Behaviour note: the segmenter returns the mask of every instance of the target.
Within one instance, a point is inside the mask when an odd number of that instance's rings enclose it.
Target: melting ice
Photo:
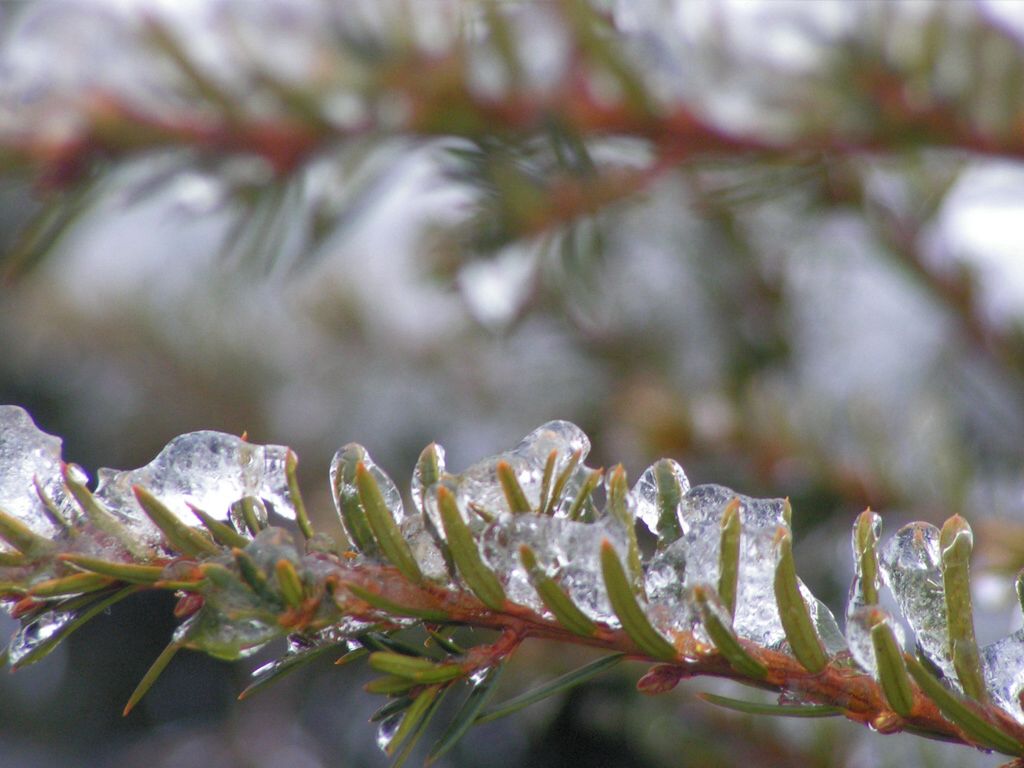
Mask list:
[[[485,530],[480,542],[481,553],[487,564],[503,582],[508,599],[542,613],[544,608],[520,560],[519,547],[523,544],[530,546],[546,575],[558,582],[577,606],[592,619],[615,626],[619,623],[608,601],[600,563],[600,548],[603,540],[608,539],[618,551],[620,559],[625,560],[627,548],[625,537],[616,527],[582,523],[544,516],[505,513]]]
[[[0,407],[0,509],[24,523],[37,534],[50,538],[58,533],[57,525],[46,513],[46,508],[36,489],[36,482],[67,520],[72,521],[77,517],[77,508],[65,491],[61,474],[62,454],[62,440],[39,430],[25,410],[17,406],[5,405]],[[7,550],[7,545],[0,542],[0,549]]]
[[[903,615],[913,630],[922,652],[943,671],[947,678],[956,686],[957,678],[949,653],[949,636],[939,546],[940,531],[936,526],[922,522],[914,522],[903,527],[886,544],[881,553],[880,564],[883,575]]]
[[[358,499],[359,493],[354,479],[354,471],[350,465],[355,462],[361,462],[377,483],[385,504],[399,528],[415,559],[426,577],[436,580],[446,580],[448,575],[442,554],[426,526],[424,517],[420,514],[407,514],[399,491],[395,483],[373,460],[363,446],[354,443],[343,447],[335,455],[330,468],[331,486],[336,508],[344,525],[343,505]],[[443,451],[440,459],[443,467]],[[422,504],[422,495],[418,500]]]
[[[681,605],[685,599],[685,589],[704,583],[717,588],[720,571],[721,517],[727,504],[735,497],[740,500],[739,513],[742,527],[736,607],[733,626],[738,635],[768,647],[779,647],[786,640],[774,595],[774,576],[778,560],[775,538],[780,527],[788,528],[784,502],[779,499],[753,499],[716,485],[701,485],[690,489],[684,496],[681,509],[684,535],[652,558],[646,569],[646,587],[651,606]],[[828,651],[835,654],[845,646],[837,624],[830,611],[801,584],[801,592],[810,609],[812,619]],[[677,621],[684,626],[691,620],[688,615],[680,614]]]
[[[197,521],[189,506],[193,505],[221,521],[230,520],[230,504],[246,496],[255,497],[271,505],[278,514],[289,519],[296,517],[288,492],[285,465],[288,448],[282,446],[253,444],[232,435],[210,431],[201,431],[182,435],[171,440],[152,462],[141,468],[127,471],[100,469],[96,497],[137,531],[152,535],[155,529],[139,506],[132,492],[132,486],[139,485],[147,489],[189,526],[195,526]]]
[[[544,471],[549,456],[555,452],[554,478],[567,468],[577,452],[580,464],[590,451],[590,440],[580,428],[568,421],[551,421],[530,433],[512,450],[486,459],[473,465],[459,476],[458,494],[460,510],[469,504],[477,505],[484,513],[494,516],[510,511],[497,474],[497,464],[504,460],[511,466],[531,506],[536,509],[541,499]],[[567,503],[555,513],[567,511]]]
[[[846,629],[846,638],[850,652],[857,664],[871,674],[873,678],[878,679],[878,669],[873,640],[871,634],[872,628],[880,621],[889,625],[893,631],[898,645],[902,648],[904,641],[903,631],[899,623],[893,621],[891,616],[876,607],[870,606],[863,606],[848,613]]]
[[[981,656],[986,687],[994,702],[1019,722],[1024,723],[1024,711],[1021,706],[1020,695],[1024,687],[1024,628],[1000,640],[981,649]]]
[[[673,539],[686,532],[686,524],[682,514],[682,503],[686,493],[690,490],[690,484],[682,467],[675,460],[665,459],[650,467],[643,473],[634,487],[632,494],[635,500],[637,516],[658,539],[659,543],[667,539]],[[659,476],[671,486],[668,498],[659,491]],[[674,507],[674,519],[663,519],[662,506]],[[677,491],[679,495],[678,500],[670,497]]]

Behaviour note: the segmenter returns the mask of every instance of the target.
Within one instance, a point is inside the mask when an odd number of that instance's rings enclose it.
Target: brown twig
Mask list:
[[[849,664],[843,656],[837,657],[819,674],[810,673],[788,654],[741,641],[745,648],[769,670],[765,680],[753,680],[734,670],[719,652],[698,642],[690,633],[678,633],[674,641],[680,655],[674,662],[660,663],[644,654],[624,631],[603,626],[591,637],[580,636],[522,606],[507,603],[503,612],[492,612],[468,592],[431,585],[421,586],[409,583],[392,567],[364,562],[357,565],[335,561],[338,571],[329,578],[342,585],[336,596],[348,616],[379,622],[382,613],[357,599],[345,601],[343,584],[351,582],[392,602],[422,610],[446,612],[451,622],[501,631],[502,637],[492,646],[483,647],[484,661],[507,657],[527,638],[588,646],[625,654],[630,658],[656,664],[637,686],[645,693],[662,693],[683,679],[706,676],[733,680],[744,684],[794,694],[806,701],[840,708],[844,716],[888,735],[908,730],[984,749],[954,724],[944,718],[933,701],[915,686],[912,714],[904,719],[891,710],[877,681]],[[977,705],[976,711],[1006,733],[1024,741],[1024,728],[998,707]]]

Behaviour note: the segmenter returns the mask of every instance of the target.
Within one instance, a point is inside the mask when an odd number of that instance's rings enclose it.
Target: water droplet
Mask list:
[[[227,613],[214,608],[209,599],[200,610],[177,628],[173,637],[175,642],[183,643],[186,647],[206,653],[216,658],[227,660],[241,659],[250,656],[283,632],[276,622],[271,623],[242,613]],[[220,594],[222,589],[213,594]]]
[[[378,724],[376,743],[381,750],[386,752],[388,746],[400,727],[405,715],[404,711],[388,717]]]
[[[15,666],[45,643],[51,640],[68,626],[75,619],[77,614],[73,612],[63,612],[49,611],[23,625],[19,631],[13,636],[8,649],[8,661],[11,666]]]

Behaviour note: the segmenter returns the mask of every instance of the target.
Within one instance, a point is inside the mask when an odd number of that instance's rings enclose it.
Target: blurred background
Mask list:
[[[791,498],[802,578],[841,616],[850,578],[849,524],[868,505],[882,514],[889,534],[905,522],[964,514],[976,529],[978,640],[987,644],[1021,625],[1010,578],[1024,563],[1024,108],[1024,4],[1016,2],[603,2],[265,2],[121,0],[9,2],[0,5],[0,247],[0,402],[23,405],[45,431],[64,437],[65,457],[87,468],[142,466],[180,432],[213,428],[295,448],[315,523],[335,530],[326,469],[337,446],[359,440],[402,486],[424,444],[442,442],[453,471],[513,444],[546,419],[572,419],[593,438],[593,466],[623,462],[633,479],[662,455],[680,460],[692,483],[719,482],[747,494]],[[264,655],[232,665],[182,653],[131,717],[119,717],[124,701],[174,630],[168,599],[141,595],[84,628],[42,663],[0,679],[0,761],[5,766],[385,766],[367,718],[377,703],[361,690],[366,670],[317,663],[242,704],[233,700]],[[999,760],[906,736],[879,737],[847,722],[781,722],[715,711],[693,698],[697,691],[749,692],[703,679],[653,699],[631,690],[641,670],[630,665],[564,697],[475,730],[446,761],[447,766],[995,765]],[[643,101],[644,115],[686,111],[707,128],[689,144],[660,141],[642,120],[610,132],[557,105],[564,87],[587,88],[599,105]],[[582,650],[534,644],[523,649],[502,689],[507,695],[586,659]],[[472,112],[466,105],[516,103],[547,105],[533,122]],[[284,128],[262,144],[231,139],[259,121]],[[745,146],[716,146],[722,136],[744,136]],[[297,161],[288,147],[309,141]]]

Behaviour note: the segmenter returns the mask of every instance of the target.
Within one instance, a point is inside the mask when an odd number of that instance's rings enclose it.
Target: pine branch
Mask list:
[[[1000,120],[990,120],[975,91],[943,81],[944,35],[971,41],[964,61],[982,60],[981,49],[999,46],[1019,54],[1014,38],[979,14],[957,18],[938,9],[914,31],[919,46],[901,40],[902,56],[890,53],[885,9],[863,10],[864,27],[848,39],[839,38],[814,73],[773,72],[768,64],[755,106],[784,116],[785,131],[725,127],[698,98],[661,97],[635,41],[610,17],[577,0],[559,0],[548,19],[566,36],[566,61],[539,83],[526,78],[522,64],[529,42],[517,36],[516,15],[530,9],[501,8],[485,2],[467,3],[463,14],[474,21],[441,50],[413,45],[415,19],[395,18],[391,34],[346,29],[314,53],[325,60],[307,81],[283,79],[269,64],[225,38],[234,71],[210,71],[184,37],[156,17],[146,18],[127,33],[112,23],[111,37],[121,33],[171,70],[158,84],[176,97],[161,104],[140,100],[128,74],[123,82],[85,82],[70,95],[50,94],[46,115],[59,114],[62,131],[39,130],[40,121],[27,119],[0,132],[0,167],[29,174],[50,190],[76,187],[115,162],[161,151],[186,150],[192,165],[238,157],[262,159],[281,181],[350,145],[399,139],[421,144],[438,139],[535,144],[555,135],[584,148],[608,138],[636,140],[651,158],[638,168],[624,169],[605,162],[551,181],[536,191],[517,182],[498,190],[505,210],[519,211],[509,222],[508,240],[533,237],[642,193],[667,172],[687,164],[740,156],[752,161],[901,153],[927,146],[1003,158],[1024,158],[1024,139],[1017,128],[1024,114],[1014,84],[1024,70],[1024,60],[1018,54],[994,82],[1007,85]],[[481,88],[476,80],[480,56],[495,58],[503,74],[495,87]],[[698,72],[704,55],[696,43],[687,54]],[[525,193],[528,207],[510,205]],[[335,115],[339,101],[353,108]]]
[[[545,424],[508,452],[482,460],[458,476],[445,473],[442,452],[429,448],[414,481],[414,509],[406,510],[395,484],[354,444],[338,452],[331,472],[339,514],[347,531],[361,530],[358,548],[342,549],[303,518],[292,452],[206,431],[181,436],[144,468],[107,474],[94,491],[60,455],[60,441],[39,431],[20,407],[0,406],[0,455],[7,457],[0,489],[0,536],[9,546],[0,561],[0,589],[21,626],[6,655],[14,669],[39,660],[82,624],[112,604],[142,589],[172,590],[180,596],[175,615],[184,621],[129,701],[126,711],[137,703],[181,648],[232,659],[281,635],[292,638],[287,655],[256,673],[255,690],[327,652],[348,660],[362,656],[382,675],[366,688],[390,699],[379,715],[385,751],[400,761],[412,749],[445,691],[465,685],[472,692],[431,755],[440,756],[475,722],[485,722],[603,671],[615,656],[489,712],[483,711],[499,670],[522,643],[534,639],[588,646],[653,665],[637,685],[644,694],[664,693],[683,679],[709,675],[779,692],[788,703],[778,708],[714,698],[711,702],[749,712],[802,716],[840,715],[884,733],[911,732],[1017,756],[1024,756],[1024,716],[1017,699],[1014,662],[1024,641],[1019,633],[981,650],[975,644],[969,594],[970,529],[962,518],[952,517],[942,531],[918,522],[904,528],[879,551],[879,518],[866,512],[853,528],[857,568],[844,639],[830,613],[797,578],[791,556],[788,502],[745,498],[717,485],[691,487],[675,463],[659,462],[626,494],[621,467],[609,477],[607,510],[592,501],[594,471],[582,465],[590,446],[585,435],[566,421]],[[892,621],[877,605],[882,575],[916,634],[921,661],[900,649]],[[638,517],[659,538],[655,553],[634,562],[635,522]],[[497,631],[497,641],[464,648],[449,633],[458,626]],[[417,626],[428,633],[430,647],[406,645],[399,634]],[[302,520],[300,537],[270,523],[281,517]]]

